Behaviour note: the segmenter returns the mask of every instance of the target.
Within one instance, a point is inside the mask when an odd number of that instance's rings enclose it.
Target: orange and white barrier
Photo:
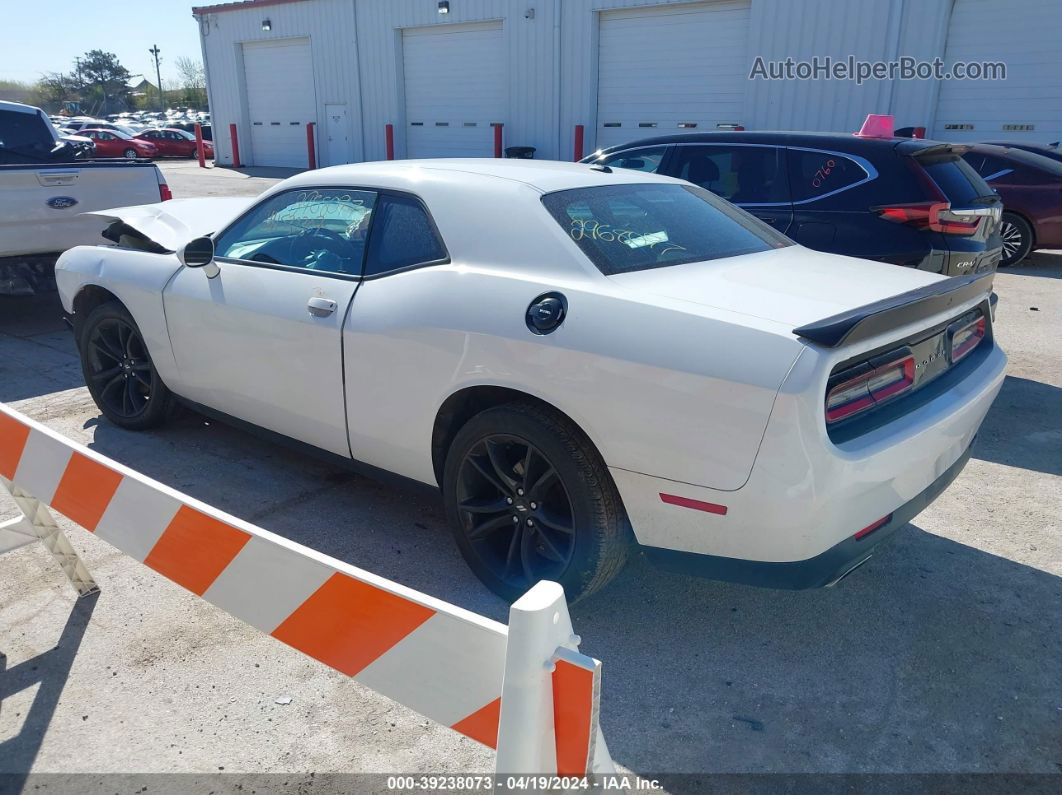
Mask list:
[[[0,524],[0,554],[39,538],[48,547],[81,596],[96,590],[95,583],[52,517],[47,506],[171,580],[241,620],[421,714],[497,750],[497,772],[577,775],[614,770],[598,724],[600,662],[580,653],[560,585],[542,581],[511,607],[509,627],[347,564],[217,510],[107,458],[0,404],[0,480],[21,508],[24,517]]]

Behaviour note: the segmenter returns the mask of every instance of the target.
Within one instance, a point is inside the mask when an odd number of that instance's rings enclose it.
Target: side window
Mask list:
[[[629,169],[646,172],[658,172],[667,150],[666,146],[650,147],[626,151],[606,156],[595,162],[612,167]]]
[[[249,211],[216,238],[215,249],[218,257],[346,275],[358,275],[361,271],[369,223],[376,200],[375,192],[340,188],[309,188],[284,192],[266,199]]]
[[[851,186],[866,179],[869,175],[858,163],[846,157],[832,153],[812,150],[790,149],[789,154],[791,193],[794,202],[813,200]]]
[[[789,202],[781,149],[771,146],[737,146],[721,144],[708,146],[678,146],[672,174],[713,192],[732,202],[741,204],[780,203]]]
[[[47,145],[51,145],[52,139],[43,121],[37,114],[12,111],[0,111],[0,147],[11,149],[24,149]]]
[[[407,196],[387,195],[381,197],[373,226],[364,274],[369,276],[399,269],[446,259],[448,255],[434,225],[423,206],[418,200]]]

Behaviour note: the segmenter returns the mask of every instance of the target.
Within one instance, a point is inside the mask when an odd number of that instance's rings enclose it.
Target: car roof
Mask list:
[[[693,133],[678,133],[634,140],[600,150],[592,154],[616,152],[636,147],[655,145],[703,143],[756,143],[783,146],[822,148],[827,147],[853,152],[894,149],[902,143],[908,152],[918,149],[938,146],[946,142],[900,137],[862,137],[849,132],[770,131],[732,131],[728,130]]]
[[[6,101],[0,101],[0,110],[25,113],[30,114],[36,114],[40,112],[38,108],[21,103]]]
[[[977,143],[969,147],[971,151],[993,156],[1019,163],[1023,166],[1044,171],[1057,177],[1062,169],[1062,164],[1053,158],[1023,149],[1007,146]]]
[[[430,177],[434,183],[463,182],[478,178],[484,186],[496,180],[521,183],[543,193],[575,188],[637,183],[658,183],[681,184],[679,179],[625,169],[605,170],[586,164],[520,159],[470,158],[465,159],[433,159],[371,162],[336,166],[302,173],[280,184],[289,186],[322,185],[350,186],[354,184],[372,187],[402,189],[416,193],[418,184]]]

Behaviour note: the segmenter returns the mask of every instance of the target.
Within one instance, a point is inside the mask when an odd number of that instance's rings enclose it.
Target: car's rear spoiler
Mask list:
[[[947,142],[928,142],[918,139],[902,140],[896,147],[896,151],[903,155],[907,155],[917,158],[932,158],[950,154],[960,156],[970,150],[971,146],[967,145]]]
[[[873,337],[889,330],[929,317],[982,295],[987,299],[990,295],[994,272],[955,277],[930,284],[920,288],[885,299],[794,329],[795,334],[812,342],[828,347],[835,347]]]

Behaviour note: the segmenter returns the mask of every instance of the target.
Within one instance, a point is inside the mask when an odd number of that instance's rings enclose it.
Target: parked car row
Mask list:
[[[96,157],[123,157],[127,159],[166,157],[197,157],[195,136],[181,130],[153,129],[131,135],[115,129],[102,129],[89,128],[81,130],[78,134],[94,142]],[[212,142],[204,141],[205,158],[211,159],[215,156]]]
[[[95,145],[94,152],[96,156],[107,157],[195,157],[194,134],[196,123],[200,124],[201,133],[205,143],[206,158],[213,158],[212,134],[208,114],[191,115],[141,114],[136,116],[122,115],[111,115],[106,121],[89,117],[51,117],[52,123],[66,139]],[[134,144],[120,145],[114,142],[116,138],[123,140],[133,138],[150,143],[156,151],[150,154],[145,154],[151,147],[138,147]],[[98,131],[107,131],[113,135],[105,137],[98,135]],[[160,131],[168,134],[159,136]]]

